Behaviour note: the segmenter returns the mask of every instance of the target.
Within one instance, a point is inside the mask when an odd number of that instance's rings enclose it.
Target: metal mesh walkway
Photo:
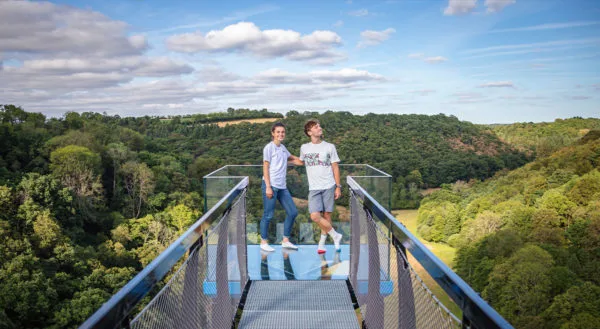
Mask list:
[[[250,287],[239,326],[240,329],[273,329],[277,328],[298,329],[314,328],[325,329],[359,329],[359,322],[351,300],[346,281],[339,280],[331,281],[253,281]]]

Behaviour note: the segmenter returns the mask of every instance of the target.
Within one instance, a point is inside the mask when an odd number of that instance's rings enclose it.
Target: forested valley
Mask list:
[[[352,114],[348,112],[288,112],[285,116],[265,110],[231,109],[218,113],[168,117],[121,117],[104,114],[67,112],[60,118],[48,118],[13,105],[0,106],[0,314],[0,328],[75,328],[203,214],[202,176],[226,164],[261,164],[263,146],[270,140],[270,123],[242,123],[220,127],[215,122],[257,118],[276,118],[288,125],[285,145],[294,155],[308,139],[301,130],[306,119],[317,118],[322,122],[325,140],[336,144],[342,163],[368,163],[394,176],[392,206],[397,209],[419,208],[420,234],[432,241],[443,241],[460,248],[455,270],[512,322],[523,328],[549,323],[553,326],[598,320],[598,292],[600,209],[599,143],[592,130],[582,139],[582,130],[598,127],[598,120],[576,118],[563,121],[576,132],[558,149],[539,147],[549,137],[540,134],[539,143],[527,143],[530,130],[541,131],[536,124],[524,124],[520,131],[510,126],[479,126],[447,115]],[[423,200],[423,189],[442,188]],[[536,280],[531,287],[527,275]]]
[[[600,129],[600,120],[574,118],[549,124],[517,124],[495,128],[506,139],[511,139],[524,149],[537,152],[537,159],[521,168],[511,171],[501,171],[487,181],[458,182],[451,184],[443,184],[442,189],[423,199],[418,214],[418,229],[420,236],[429,241],[445,242],[458,248],[454,270],[516,328],[551,328],[562,329],[585,328],[600,328]]]

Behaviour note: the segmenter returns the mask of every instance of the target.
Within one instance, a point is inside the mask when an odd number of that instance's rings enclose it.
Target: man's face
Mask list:
[[[317,123],[317,124],[311,127],[309,131],[309,135],[311,136],[320,137],[322,136],[322,129],[320,125],[320,124]]]

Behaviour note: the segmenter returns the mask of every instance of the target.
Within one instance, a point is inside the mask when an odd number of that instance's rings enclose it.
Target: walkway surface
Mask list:
[[[251,284],[243,311],[239,326],[240,329],[273,329],[277,328],[298,329],[316,328],[323,329],[359,329],[358,319],[352,303],[350,294],[345,280],[317,281],[289,281],[255,281]]]

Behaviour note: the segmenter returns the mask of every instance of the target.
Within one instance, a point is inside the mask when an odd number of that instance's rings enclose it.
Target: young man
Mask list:
[[[300,152],[300,160],[304,162],[308,178],[309,186],[309,194],[308,199],[310,216],[313,221],[318,224],[321,229],[321,235],[317,251],[320,255],[326,252],[325,243],[328,234],[333,240],[336,250],[340,251],[340,242],[342,238],[342,234],[336,232],[331,223],[331,214],[334,209],[334,200],[337,200],[341,195],[340,175],[338,162],[340,161],[335,146],[322,140],[322,129],[318,120],[308,120],[304,127],[304,132],[311,140],[310,142],[302,145]]]

